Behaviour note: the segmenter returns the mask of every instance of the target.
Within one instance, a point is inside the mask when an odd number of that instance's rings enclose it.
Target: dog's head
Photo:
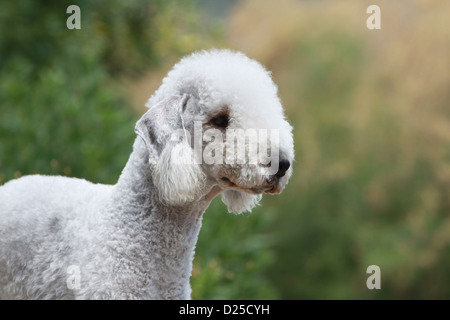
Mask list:
[[[169,204],[180,205],[187,202],[198,201],[214,187],[222,189],[222,199],[230,212],[240,212],[249,211],[260,201],[262,193],[280,193],[292,174],[293,148],[292,128],[285,119],[283,109],[277,94],[277,88],[267,71],[258,63],[241,54],[225,50],[214,50],[194,54],[183,59],[170,71],[160,87],[147,103],[149,110],[137,123],[136,131],[144,140],[150,152],[149,161],[153,168],[152,177],[162,200]]]

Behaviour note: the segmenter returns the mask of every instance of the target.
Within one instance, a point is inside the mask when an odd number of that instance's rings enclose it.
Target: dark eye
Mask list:
[[[218,115],[212,118],[210,122],[215,126],[221,128],[226,128],[229,124],[229,116],[226,114],[221,114],[223,115]]]

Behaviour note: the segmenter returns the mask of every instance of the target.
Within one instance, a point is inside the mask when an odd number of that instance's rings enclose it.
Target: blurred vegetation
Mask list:
[[[0,183],[24,174],[60,174],[81,177],[98,182],[109,183],[115,182],[129,155],[134,137],[134,123],[137,117],[130,109],[114,80],[118,78],[135,77],[157,66],[169,51],[174,55],[180,55],[194,48],[181,48],[179,42],[188,34],[180,31],[193,17],[193,6],[175,1],[78,1],[77,5],[81,8],[81,30],[70,30],[66,28],[67,8],[72,2],[25,1],[16,2],[1,2],[0,7],[0,146]]]
[[[222,2],[158,1],[80,1],[82,30],[67,30],[66,25],[68,2],[25,1],[0,3],[0,184],[24,174],[59,174],[84,178],[95,182],[115,183],[131,151],[134,123],[145,110],[143,103],[150,96],[174,61],[187,52],[213,46],[224,46],[243,51],[264,64],[272,71],[294,131],[296,152],[293,177],[283,193],[276,197],[265,196],[262,205],[252,213],[238,216],[228,214],[218,198],[205,214],[194,261],[192,282],[194,299],[331,299],[450,298],[450,58],[449,2],[443,1],[377,1],[382,13],[382,30],[370,31],[365,26],[369,1],[345,1],[245,0],[233,2],[225,9]],[[381,267],[381,290],[368,290],[366,268],[373,263]],[[230,12],[216,25],[213,20],[223,11]],[[203,12],[202,7],[207,7],[214,13]]]
[[[382,30],[367,30],[365,10],[373,1],[298,1],[282,0],[275,5],[269,1],[243,1],[230,18],[229,38],[233,45],[265,63],[272,70],[288,115],[294,126],[296,153],[293,178],[280,198],[266,198],[260,212],[274,207],[276,218],[268,230],[278,237],[273,247],[275,258],[267,274],[282,298],[343,299],[377,298],[450,299],[450,77],[450,30],[448,21],[449,3],[444,1],[376,2],[381,8]],[[373,263],[381,268],[381,290],[366,289],[366,268]]]

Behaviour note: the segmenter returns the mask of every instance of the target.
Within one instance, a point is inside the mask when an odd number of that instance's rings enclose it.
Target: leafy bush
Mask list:
[[[162,57],[158,50],[164,49],[159,38],[172,30],[169,25],[176,1],[80,1],[76,3],[81,9],[81,30],[68,30],[66,26],[66,9],[72,2],[24,1],[17,2],[1,2],[0,7],[0,102],[0,183],[23,174],[61,174],[82,177],[98,182],[111,183],[115,181],[129,154],[134,137],[133,128],[137,116],[131,112],[128,104],[120,95],[112,79],[144,71],[156,65]],[[165,42],[166,47],[173,46],[173,42]]]
[[[275,244],[272,248],[275,257],[266,274],[282,298],[297,299],[350,299],[371,298],[448,299],[450,295],[449,277],[450,245],[450,180],[449,99],[448,90],[450,62],[448,58],[448,20],[444,12],[450,10],[447,2],[411,1],[407,4],[381,0],[382,30],[370,31],[365,26],[367,2],[341,1],[283,1],[275,5],[269,1],[248,0],[241,3],[232,18],[234,39],[272,70],[294,129],[296,156],[293,177],[283,194],[276,198],[266,198],[262,209],[273,208],[276,219],[263,230],[274,236]],[[373,263],[381,268],[381,290],[368,290],[366,268]]]
[[[266,273],[269,266],[273,264],[274,255],[273,248],[275,244],[273,236],[267,232],[268,227],[275,218],[273,210],[255,210],[250,214],[235,215],[226,213],[226,208],[218,197],[213,202],[204,214],[202,227],[197,245],[192,281],[193,299],[274,299],[279,298],[278,291],[268,280]]]

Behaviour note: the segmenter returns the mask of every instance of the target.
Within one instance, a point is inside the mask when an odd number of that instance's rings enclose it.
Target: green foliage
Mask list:
[[[340,28],[331,28],[322,21],[311,21],[304,22],[317,27],[314,32],[291,37],[289,51],[278,57],[286,62],[277,71],[283,75],[279,80],[279,86],[287,92],[288,104],[296,107],[288,110],[288,117],[294,125],[296,160],[293,177],[275,208],[277,218],[270,227],[277,240],[273,249],[276,257],[270,266],[268,276],[279,291],[281,297],[291,299],[351,299],[450,298],[448,268],[450,239],[447,235],[450,229],[448,192],[450,188],[448,171],[448,125],[446,135],[435,134],[432,128],[448,115],[444,101],[449,101],[439,88],[448,78],[437,73],[429,74],[435,86],[430,86],[412,72],[402,75],[396,62],[386,63],[391,54],[405,54],[408,58],[414,47],[407,49],[401,44],[391,49],[387,44],[396,35],[383,35],[383,50],[376,50],[371,40],[345,29],[344,19]],[[366,268],[373,264],[381,266],[382,290],[368,290]],[[434,108],[428,108],[421,119],[413,108],[426,97],[431,97]],[[416,81],[421,89],[408,92],[408,85]],[[432,53],[438,62],[442,57],[441,53],[430,50],[425,59]],[[418,63],[415,67],[418,74],[425,72],[426,68]],[[445,36],[433,34],[438,39]]]
[[[255,210],[250,214],[235,215],[226,213],[226,208],[217,197],[206,211],[203,218],[203,224],[197,245],[192,281],[193,299],[278,299],[277,289],[270,284],[265,273],[267,269],[273,262],[274,256],[273,247],[275,243],[272,235],[267,232],[267,227],[274,219],[274,212],[270,210]]]
[[[86,178],[97,182],[110,183],[115,182],[130,152],[133,139],[133,115],[129,109],[123,107],[124,103],[110,87],[104,85],[104,75],[101,69],[80,65],[64,65],[43,70],[33,82],[29,82],[25,62],[18,59],[9,63],[0,82],[0,98],[3,102],[0,106],[0,162],[1,160],[0,177],[2,181],[11,179],[15,176],[35,173],[48,174],[59,174]],[[89,72],[81,71],[85,67]]]
[[[137,116],[132,113],[127,102],[121,97],[114,78],[133,75],[155,66],[163,57],[161,51],[172,46],[178,39],[174,38],[162,44],[160,40],[177,25],[169,25],[176,1],[78,1],[77,5],[81,8],[81,30],[70,30],[66,28],[67,8],[72,2],[25,1],[16,2],[1,2],[0,7],[0,170],[0,183],[25,174],[39,173],[44,174],[60,174],[81,177],[98,182],[109,183],[115,182],[129,155],[134,137],[133,127]]]
[[[125,72],[136,72],[145,70],[149,67],[155,66],[162,56],[157,50],[158,40],[165,36],[157,23],[164,22],[169,19],[163,14],[178,2],[174,0],[164,1],[160,0],[144,1],[140,0],[122,1],[115,0],[109,1],[98,1],[80,0],[76,2],[66,0],[54,2],[24,0],[19,3],[3,1],[0,5],[0,55],[3,67],[12,56],[22,58],[31,63],[32,75],[36,76],[43,69],[63,63],[68,64],[79,64],[81,59],[88,59],[99,67],[113,75],[118,75]],[[81,12],[81,30],[68,30],[66,26],[66,19],[70,16],[66,12],[67,7],[73,4],[79,5]],[[166,43],[168,47],[174,43]]]
[[[61,174],[82,177],[98,182],[110,183],[115,181],[130,151],[133,138],[133,123],[135,117],[127,107],[125,102],[108,83],[108,75],[113,68],[113,62],[105,58],[110,50],[107,45],[107,40],[94,33],[68,30],[65,26],[67,2],[58,2],[51,5],[47,2],[30,1],[21,3],[2,2],[0,25],[1,34],[0,41],[1,78],[0,83],[0,115],[0,180],[3,182],[19,175],[36,173],[47,174]],[[99,8],[91,7],[86,1],[82,16],[83,26],[87,29],[98,21],[93,18]],[[124,16],[116,15],[117,20],[125,19],[127,12],[123,11]],[[103,38],[102,42],[94,44],[96,37]],[[111,2],[111,8],[116,6]]]

